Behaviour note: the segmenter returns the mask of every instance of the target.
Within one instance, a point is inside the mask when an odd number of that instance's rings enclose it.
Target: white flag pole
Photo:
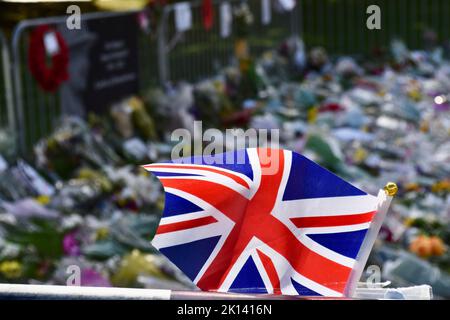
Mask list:
[[[365,237],[358,255],[356,259],[355,265],[351,273],[347,288],[345,294],[348,298],[354,296],[358,281],[359,281],[363,272],[369,256],[384,220],[392,200],[398,190],[397,184],[389,181],[383,189],[379,191],[377,198],[378,200],[377,211],[368,231]]]

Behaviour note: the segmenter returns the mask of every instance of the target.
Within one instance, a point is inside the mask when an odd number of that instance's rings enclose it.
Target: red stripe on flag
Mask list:
[[[364,223],[371,222],[376,211],[366,213],[348,215],[334,216],[330,216],[308,217],[299,217],[290,219],[294,224],[297,228],[322,227],[328,227],[350,225],[359,224]]]
[[[158,229],[156,234],[159,234],[171,232],[188,229],[203,226],[217,222],[215,218],[211,216],[206,216],[208,217],[204,217],[191,220],[187,221],[178,222],[164,225],[160,225]]]
[[[273,290],[273,294],[278,295],[282,294],[281,293],[280,286],[280,281],[274,265],[270,258],[259,250],[256,250],[261,261],[263,265],[271,283]]]
[[[153,169],[165,168],[168,169],[181,169],[196,170],[200,170],[207,171],[220,174],[230,178],[234,180],[234,181],[248,189],[250,188],[247,182],[243,179],[233,174],[212,168],[206,167],[201,167],[185,165],[146,165],[143,167],[150,170]]]

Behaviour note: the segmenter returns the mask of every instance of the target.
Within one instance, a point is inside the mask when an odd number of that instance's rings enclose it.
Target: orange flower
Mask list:
[[[422,235],[421,235],[414,239],[410,245],[410,251],[423,258],[424,258],[428,257],[432,255],[432,245],[429,237]]]
[[[432,192],[436,193],[441,192],[450,192],[450,180],[441,180],[443,181],[439,181],[432,185],[432,189],[431,187]]]
[[[409,192],[410,191],[419,191],[420,189],[420,187],[418,183],[408,183],[404,185],[404,187],[405,191]]]
[[[445,245],[440,237],[432,236],[429,241],[430,241],[432,254],[436,256],[441,256],[445,253],[446,249]]]

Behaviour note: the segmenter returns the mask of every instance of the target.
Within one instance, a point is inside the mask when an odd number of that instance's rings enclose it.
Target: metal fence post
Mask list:
[[[16,112],[14,121],[16,130],[16,139],[18,146],[18,151],[21,155],[25,153],[25,140],[23,124],[23,110],[24,112],[23,102],[22,83],[20,73],[21,75],[20,54],[19,46],[20,36],[23,28],[24,28],[22,23],[18,23],[20,24],[14,29],[12,41],[12,68],[14,83],[15,102]]]
[[[290,15],[291,17],[291,34],[294,36],[301,36],[301,23],[302,23],[301,19],[301,15],[302,9],[301,10],[302,5],[302,1],[301,0],[297,0],[297,2],[296,6],[292,11]]]
[[[169,80],[169,67],[167,56],[168,52],[167,47],[167,26],[169,14],[172,9],[171,5],[164,7],[162,15],[161,20],[158,27],[158,37],[157,41],[158,45],[158,66],[159,70],[160,84],[162,85],[166,84]]]
[[[0,44],[2,59],[3,78],[4,82],[4,96],[3,102],[5,103],[7,115],[7,120],[6,126],[12,134],[16,134],[16,130],[14,112],[13,92],[11,74],[11,63],[10,59],[9,48],[6,38],[0,30]],[[6,125],[3,122],[2,125]]]

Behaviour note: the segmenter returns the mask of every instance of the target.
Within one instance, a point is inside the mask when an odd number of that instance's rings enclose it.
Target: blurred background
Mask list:
[[[375,275],[375,281],[390,281],[392,286],[432,285],[435,298],[450,298],[450,102],[450,2],[443,0],[225,0],[170,1],[166,0],[28,1],[8,0],[0,3],[0,283],[18,283],[187,289],[195,289],[188,279],[150,245],[164,207],[164,195],[159,182],[143,170],[140,165],[169,159],[174,145],[169,136],[177,127],[191,130],[194,120],[203,120],[203,130],[236,128],[279,129],[281,147],[301,153],[366,191],[375,195],[388,181],[395,181],[399,189],[367,264],[379,267],[380,274],[365,273],[362,280]],[[80,278],[74,277],[72,266],[79,269]]]

